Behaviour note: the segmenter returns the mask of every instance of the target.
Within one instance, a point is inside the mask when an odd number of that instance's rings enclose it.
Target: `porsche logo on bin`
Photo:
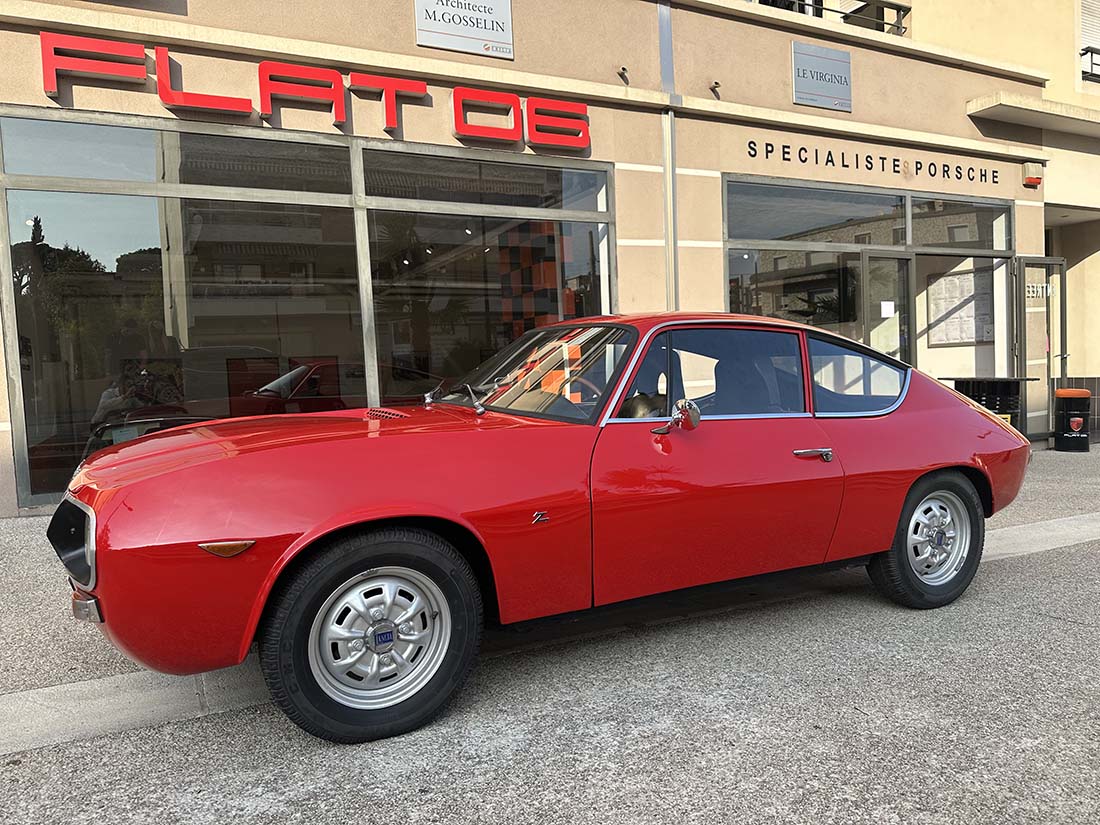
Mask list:
[[[1070,429],[1074,432],[1080,432],[1084,424],[1084,419],[1081,417],[1072,417],[1069,419],[1069,423]]]

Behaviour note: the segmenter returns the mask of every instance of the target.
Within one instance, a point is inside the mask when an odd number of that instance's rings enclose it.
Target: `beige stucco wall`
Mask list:
[[[834,119],[894,126],[973,138],[986,136],[976,123],[966,116],[966,101],[998,91],[1037,94],[1037,85],[914,57],[888,53],[872,47],[818,37],[692,9],[675,9],[673,13],[674,50],[677,87],[683,95],[710,96],[709,85],[719,80],[721,97],[738,103],[789,112],[812,113]],[[848,113],[793,104],[792,73],[792,41],[842,49],[851,55],[853,111]],[[1000,129],[991,137],[1012,141],[1027,140],[1033,131],[1020,127]]]
[[[1067,308],[1067,338],[1065,350],[1071,355],[1067,362],[1067,370],[1070,376],[1100,376],[1100,320],[1100,245],[1100,220],[1090,222],[1061,227],[1055,231],[1055,253],[1066,258],[1067,270],[1066,296]]]
[[[1047,99],[1087,106],[1100,107],[1100,84],[1084,84],[1080,79],[1079,36],[1079,0],[911,0],[911,37],[916,41],[985,56],[992,60],[1016,62],[1045,72],[1051,77],[1042,93]]]
[[[417,47],[412,0],[372,0],[363,3],[346,0],[160,0],[138,3],[106,3],[81,0],[45,0],[45,4],[99,11],[122,12],[133,16],[278,37],[302,39],[327,44],[446,59],[452,62],[621,84],[616,74],[620,66],[627,65],[631,85],[642,88],[660,88],[657,40],[657,8],[652,0],[603,0],[581,3],[576,0],[511,0],[515,59],[509,60]]]

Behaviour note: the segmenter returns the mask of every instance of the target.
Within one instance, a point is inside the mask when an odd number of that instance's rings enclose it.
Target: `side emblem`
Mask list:
[[[547,511],[536,511],[533,515],[531,524],[545,523],[551,521]]]

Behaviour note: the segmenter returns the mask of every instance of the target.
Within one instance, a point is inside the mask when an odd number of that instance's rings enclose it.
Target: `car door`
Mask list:
[[[771,326],[729,325],[672,326],[653,338],[598,436],[592,463],[594,602],[602,604],[690,586],[822,562],[829,547],[843,494],[842,456],[818,452],[832,446],[808,409],[803,335],[799,332]],[[668,421],[672,403],[681,398],[696,402],[702,417],[694,430],[673,427],[666,435],[652,431]]]

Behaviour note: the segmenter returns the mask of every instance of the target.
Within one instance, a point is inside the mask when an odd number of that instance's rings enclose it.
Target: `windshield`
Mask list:
[[[310,368],[308,365],[302,365],[281,376],[275,380],[255,391],[258,394],[277,396],[284,399],[289,398],[294,389],[298,386]]]
[[[443,398],[445,402],[472,405],[466,383],[486,408],[545,415],[550,417],[581,421],[587,420],[596,413],[631,342],[631,334],[622,327],[593,326],[589,327],[557,327],[529,332],[499,352],[454,385]]]

